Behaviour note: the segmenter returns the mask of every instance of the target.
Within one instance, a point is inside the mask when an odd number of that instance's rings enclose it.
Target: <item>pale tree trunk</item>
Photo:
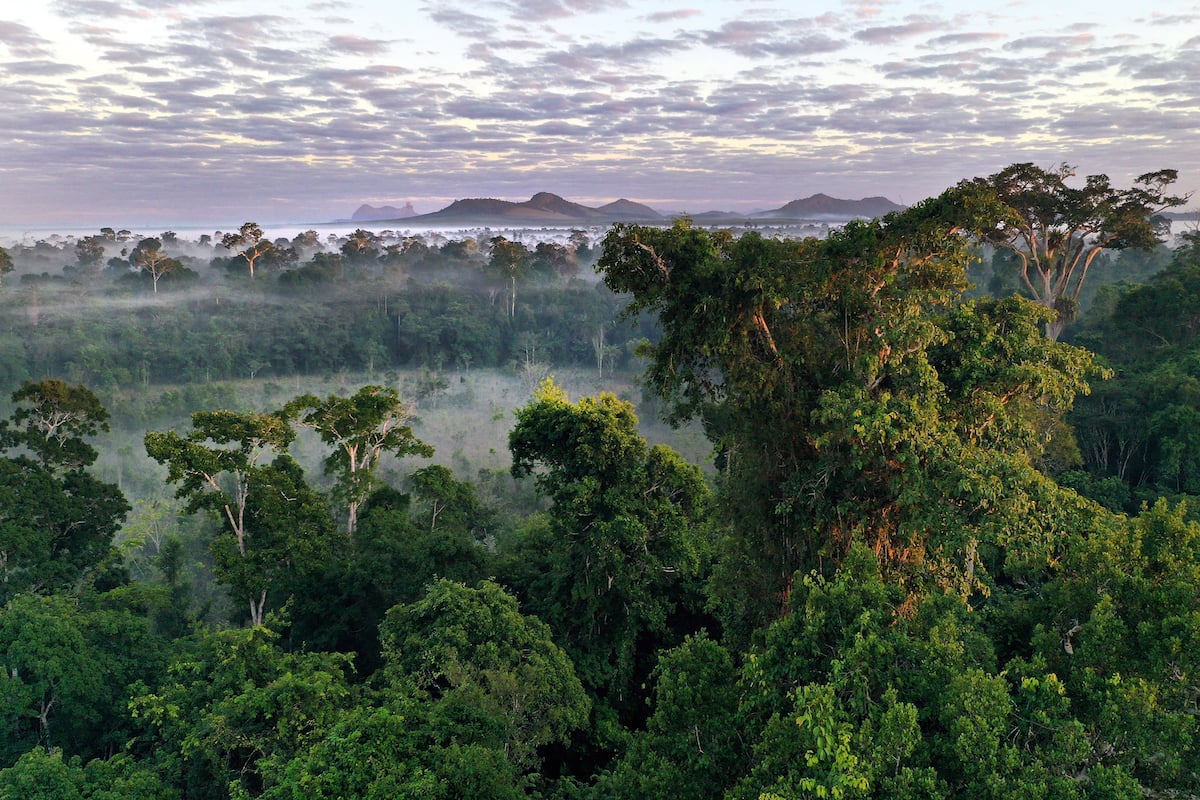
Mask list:
[[[267,594],[267,589],[262,589],[259,599],[250,598],[249,605],[252,626],[257,627],[263,624],[264,613]]]

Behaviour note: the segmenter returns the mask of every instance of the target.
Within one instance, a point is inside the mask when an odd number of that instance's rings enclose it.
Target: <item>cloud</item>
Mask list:
[[[148,15],[147,11],[128,7],[118,0],[55,0],[55,7],[61,10],[66,16],[93,20],[98,19],[110,19],[124,17],[144,17]]]
[[[1094,40],[1094,35],[1086,33],[1072,35],[1049,35],[1024,37],[1010,41],[1004,45],[1004,49],[1011,51],[1050,50],[1074,49],[1078,47],[1091,44]]]
[[[48,41],[28,26],[15,22],[0,20],[0,46],[5,46],[11,55],[24,58],[39,58],[49,55]]]
[[[854,33],[853,37],[857,40],[873,44],[880,44],[891,43],[945,29],[945,23],[927,18],[916,18],[902,24],[886,26],[879,26],[862,29]]]
[[[701,14],[702,13],[699,9],[691,8],[681,8],[672,10],[652,13],[641,18],[647,21],[657,24],[680,20],[684,20]]]
[[[497,24],[493,19],[442,4],[431,7],[429,13],[430,19],[452,31],[465,39],[489,38],[495,31]]]
[[[0,62],[0,72],[15,76],[29,76],[58,77],[81,72],[80,68],[76,65],[43,59],[35,59],[20,61]]]
[[[391,42],[354,35],[334,35],[329,38],[329,47],[335,53],[349,53],[357,55],[377,55],[388,51]]]
[[[805,23],[741,20],[726,22],[720,29],[701,32],[697,37],[707,46],[730,50],[742,56],[753,58],[786,57],[802,57],[815,54],[835,52],[844,48],[845,43],[829,36],[823,32],[810,30]]]
[[[811,17],[788,17],[762,3],[639,5],[590,0],[429,0],[404,18],[365,19],[365,3],[308,3],[308,15],[271,14],[259,0],[63,0],[53,35],[19,17],[0,24],[0,167],[5,184],[23,187],[20,206],[0,196],[0,219],[18,220],[33,213],[78,214],[82,202],[105,208],[140,208],[167,217],[204,210],[246,218],[329,218],[348,209],[317,213],[335,197],[389,196],[399,180],[416,196],[531,194],[530,175],[588,194],[669,199],[728,207],[749,196],[783,202],[818,190],[853,197],[902,191],[913,201],[962,177],[995,171],[1013,160],[1115,159],[1089,169],[1117,174],[1140,153],[1156,163],[1131,165],[1134,175],[1164,164],[1200,173],[1200,158],[1184,146],[1200,135],[1200,40],[1186,23],[1162,24],[1173,0],[1154,21],[1109,30],[1097,19],[1061,18],[1055,28],[988,27],[988,13],[941,18],[908,16],[895,1],[818,7]]]
[[[502,3],[509,11],[512,17],[525,22],[566,17],[581,14],[593,14],[614,9],[624,9],[630,5],[622,0],[506,0]]]
[[[941,35],[928,40],[925,45],[933,48],[981,45],[991,42],[1008,39],[1007,33],[994,31],[985,32],[963,32]]]

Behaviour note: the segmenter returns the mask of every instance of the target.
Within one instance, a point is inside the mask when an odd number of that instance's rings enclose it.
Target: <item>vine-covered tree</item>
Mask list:
[[[680,222],[670,229],[618,225],[606,236],[600,267],[609,288],[632,295],[628,313],[655,312],[664,335],[650,351],[647,385],[674,403],[675,420],[699,416],[722,453],[725,518],[733,533],[724,544],[716,582],[728,623],[743,635],[784,606],[794,570],[841,557],[853,541],[864,541],[878,553],[897,579],[929,580],[969,593],[981,576],[980,543],[1014,544],[1004,525],[1033,506],[1054,508],[1042,494],[1054,491],[1030,466],[1037,449],[1036,415],[1060,413],[1081,390],[1092,360],[1084,351],[1047,341],[1037,332],[1047,313],[1021,299],[955,306],[965,285],[965,265],[975,256],[968,233],[1002,213],[991,192],[967,185],[883,219],[852,222],[823,240],[787,241],[709,233]],[[1007,487],[1002,494],[989,487],[999,474]],[[945,497],[945,504],[929,504],[929,496]]]

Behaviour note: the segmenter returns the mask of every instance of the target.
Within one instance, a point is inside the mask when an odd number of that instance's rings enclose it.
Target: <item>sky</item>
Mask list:
[[[1200,1],[1118,2],[1106,0],[912,2],[905,0],[403,0],[6,0],[0,4],[0,227],[282,224],[347,219],[360,204],[413,204],[418,213],[433,212],[462,197],[494,197],[520,202],[543,190],[592,206],[627,197],[663,211],[764,210],[819,192],[846,199],[882,195],[906,205],[1017,162],[1074,165],[1079,176],[1104,172],[1123,188],[1143,173],[1173,167],[1184,193],[1200,188]]]

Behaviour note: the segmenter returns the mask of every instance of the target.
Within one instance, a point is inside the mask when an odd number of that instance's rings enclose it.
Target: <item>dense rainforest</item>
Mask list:
[[[512,798],[1032,798],[1093,800],[1200,795],[1200,234],[1185,231],[1167,248],[1161,210],[1182,204],[1164,170],[1119,191],[1100,175],[1068,190],[1069,172],[1016,165],[880,219],[851,221],[822,239],[791,239],[694,227],[615,225],[600,240],[527,245],[498,236],[451,240],[366,233],[323,244],[315,234],[270,243],[252,222],[212,243],[102,233],[66,247],[43,243],[0,252],[0,376],[13,387],[0,435],[0,800]],[[470,448],[465,394],[482,390],[489,369],[522,387],[514,409],[487,405],[506,442],[501,469]],[[650,438],[638,412],[702,429],[712,456],[701,464]],[[450,460],[421,436],[437,414],[460,428]],[[597,391],[573,393],[553,374],[584,371]]]

